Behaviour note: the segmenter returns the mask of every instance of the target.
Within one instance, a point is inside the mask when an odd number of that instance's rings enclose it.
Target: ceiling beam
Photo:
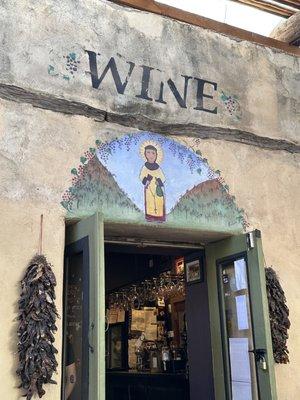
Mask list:
[[[270,37],[274,38],[274,39],[289,43],[291,43],[295,44],[299,42],[300,38],[300,11],[291,16],[289,19],[283,21],[281,24],[274,28],[270,35]]]
[[[298,10],[300,10],[300,2],[297,0],[287,0],[283,1],[279,0],[274,0],[274,2],[266,0],[230,0],[232,1],[250,6],[261,10],[267,12],[274,14],[281,17],[288,18],[294,14]]]

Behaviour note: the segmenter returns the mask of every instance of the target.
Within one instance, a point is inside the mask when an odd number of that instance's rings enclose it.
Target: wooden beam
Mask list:
[[[248,41],[266,47],[276,48],[294,56],[300,56],[300,50],[297,46],[292,46],[286,43],[251,32],[233,26],[209,19],[199,15],[187,12],[177,8],[158,3],[152,0],[109,0],[115,3],[124,6],[135,8],[143,11],[150,12],[166,17],[170,18],[206,29],[238,39]]]
[[[287,5],[291,7],[293,7],[299,10],[300,10],[300,1],[298,0],[275,0],[279,3]]]
[[[284,21],[271,32],[270,37],[284,42],[291,43],[297,42],[300,38],[300,11],[299,11],[288,19]]]
[[[261,0],[230,0],[232,1],[250,6],[254,8],[260,9],[260,10],[274,14],[281,17],[287,18],[293,15],[296,12],[283,5],[270,3],[269,1]]]

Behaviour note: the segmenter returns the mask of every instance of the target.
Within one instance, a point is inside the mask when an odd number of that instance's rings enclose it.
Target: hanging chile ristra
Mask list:
[[[18,333],[18,340],[19,367],[16,371],[21,380],[21,384],[19,387],[25,391],[24,397],[29,400],[36,394],[41,398],[46,393],[42,386],[47,383],[56,383],[52,378],[53,373],[56,372],[58,366],[55,355],[57,351],[53,344],[55,339],[53,334],[57,330],[56,321],[58,315],[55,303],[55,292],[56,280],[53,272],[51,266],[43,255],[35,255],[28,266],[24,277],[21,282],[21,295],[19,301],[19,314],[17,318],[19,322]]]
[[[276,363],[283,363],[285,364],[289,362],[289,352],[287,347],[288,331],[290,327],[289,312],[286,302],[286,298],[284,292],[277,275],[273,268],[270,267],[265,269],[266,277],[266,282],[268,301],[270,321],[274,359]]]

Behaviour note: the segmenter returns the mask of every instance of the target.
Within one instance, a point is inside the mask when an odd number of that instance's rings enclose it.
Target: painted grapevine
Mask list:
[[[126,215],[134,222],[140,223],[145,222],[143,204],[142,190],[141,185],[138,181],[138,175],[143,163],[140,149],[143,143],[153,143],[162,150],[163,154],[162,168],[166,173],[167,178],[164,190],[166,191],[166,222],[173,226],[188,226],[197,227],[214,223],[215,228],[220,222],[229,229],[247,228],[248,224],[244,216],[244,211],[236,206],[234,196],[230,195],[228,186],[222,178],[219,170],[213,171],[209,166],[207,161],[198,149],[194,150],[167,137],[149,132],[139,132],[125,135],[107,142],[96,140],[95,146],[86,151],[80,159],[80,164],[78,168],[72,168],[72,185],[63,195],[61,204],[68,212],[70,216],[88,215],[100,209],[108,220],[121,219]]]

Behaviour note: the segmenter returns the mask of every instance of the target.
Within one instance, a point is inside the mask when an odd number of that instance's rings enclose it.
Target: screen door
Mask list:
[[[206,250],[210,305],[211,324],[214,366],[215,390],[217,399],[236,400],[275,400],[276,396],[274,372],[274,364],[271,340],[263,258],[261,243],[261,235],[258,230],[247,234],[236,236],[208,245]]]
[[[69,352],[68,348],[71,335],[73,357],[76,364],[76,384],[69,400],[105,400],[105,310],[104,245],[103,223],[100,215],[97,213],[92,216],[78,222],[67,228],[66,237],[64,293],[65,291],[64,314],[64,365],[66,365]],[[62,394],[62,400],[65,400],[65,394],[63,389]],[[66,384],[63,378],[62,387]]]

